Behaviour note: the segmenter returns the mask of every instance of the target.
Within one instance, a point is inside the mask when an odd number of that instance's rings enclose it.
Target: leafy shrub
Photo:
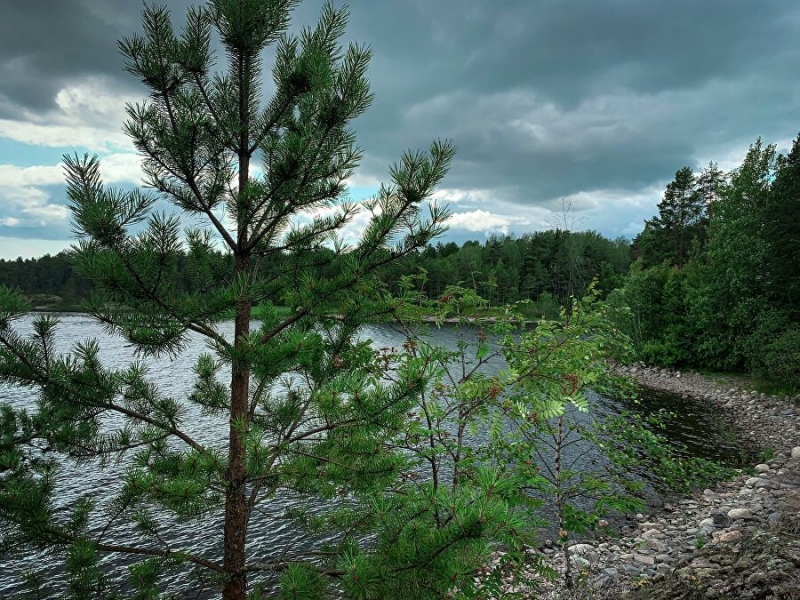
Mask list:
[[[754,348],[751,360],[754,372],[770,380],[781,382],[789,388],[794,389],[800,389],[800,326],[795,325],[776,336],[761,338],[755,335],[751,344]],[[756,345],[760,345],[760,351],[755,350]]]

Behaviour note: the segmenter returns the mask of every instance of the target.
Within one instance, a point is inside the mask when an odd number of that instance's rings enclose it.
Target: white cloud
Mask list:
[[[432,196],[437,202],[452,203],[473,203],[477,204],[481,203],[490,202],[495,199],[505,197],[504,191],[497,189],[472,189],[444,188],[434,192]]]
[[[49,193],[37,186],[55,185],[63,181],[60,166],[48,166],[18,167],[10,165],[0,165],[0,197],[5,214],[0,222],[7,226],[46,226],[65,222],[68,214],[67,208],[63,205],[51,203]]]
[[[100,170],[104,183],[115,183],[126,182],[141,185],[143,175],[141,167],[141,157],[135,153],[114,153],[100,158]]]
[[[65,205],[49,204],[30,206],[22,209],[22,213],[38,219],[37,224],[40,226],[46,226],[54,222],[62,222],[66,220],[69,214],[69,211]]]
[[[81,147],[97,152],[106,152],[116,148],[129,148],[131,143],[120,127],[125,119],[125,103],[140,101],[141,97],[117,92],[110,80],[99,77],[92,77],[69,85],[57,92],[55,99],[57,108],[43,115],[25,111],[20,119],[0,119],[0,136],[27,144],[50,147]]]
[[[505,234],[509,233],[509,226],[513,224],[525,225],[529,225],[530,221],[524,216],[503,215],[490,213],[489,211],[479,209],[477,210],[459,213],[454,213],[449,220],[448,224],[451,228],[458,229],[464,229],[474,232],[483,232],[487,233],[498,232]]]
[[[50,194],[42,187],[64,184],[64,174],[62,165],[41,165],[25,167],[5,164],[0,166],[0,199],[4,200],[4,217],[0,218],[0,224],[8,226],[26,226],[43,227],[65,223],[69,216],[69,210],[64,204],[53,202]],[[139,157],[133,153],[115,153],[101,158],[100,167],[104,183],[110,184],[121,183],[129,183],[140,184],[142,175]]]
[[[22,187],[48,185],[55,185],[63,182],[63,173],[60,165],[48,165],[24,167],[20,167],[12,165],[4,164],[0,166],[0,187]]]
[[[359,187],[374,188],[377,190],[380,186],[382,182],[375,176],[362,172],[356,171],[353,176],[346,180],[345,182],[348,187]]]
[[[643,226],[641,222],[631,222],[624,228],[620,232],[621,235],[626,236],[635,236],[643,230]]]
[[[697,159],[698,166],[704,168],[713,160],[722,171],[731,171],[740,167],[750,147],[756,140],[743,140],[733,147],[728,146],[716,148],[709,152],[705,152],[702,157]],[[794,138],[785,138],[774,142],[769,140],[764,140],[764,144],[774,144],[778,153],[786,154],[791,150]]]
[[[458,207],[448,222],[451,230],[464,230],[472,232],[515,234],[558,227],[574,230],[595,230],[604,232],[608,236],[631,236],[641,231],[645,219],[653,215],[666,182],[636,190],[606,189],[588,190],[563,198],[556,198],[534,205],[524,205],[508,200],[514,195],[505,190],[477,190],[447,189],[441,190],[434,195],[437,201],[451,204],[451,210]]]

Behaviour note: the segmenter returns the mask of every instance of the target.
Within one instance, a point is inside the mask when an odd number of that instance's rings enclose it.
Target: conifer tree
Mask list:
[[[662,200],[658,205],[659,215],[646,222],[644,231],[637,238],[636,243],[638,250],[648,266],[659,263],[667,257],[671,263],[681,268],[685,265],[693,241],[702,237],[705,229],[705,212],[704,197],[697,188],[697,180],[689,167],[685,167],[676,172],[674,180],[667,185]]]
[[[720,201],[721,195],[721,191],[727,180],[728,175],[719,168],[716,162],[710,161],[708,165],[697,179],[697,191],[701,195],[704,202],[707,215],[706,222],[711,220],[713,213],[714,204]]]
[[[767,259],[770,292],[774,301],[791,312],[795,321],[800,321],[800,134],[795,139],[789,154],[778,156],[775,178],[770,191],[770,198],[764,208],[765,235],[767,243]]]
[[[384,381],[372,350],[355,336],[361,323],[391,309],[375,276],[380,266],[421,249],[442,230],[447,211],[422,205],[445,174],[455,153],[449,142],[433,142],[429,152],[408,152],[390,170],[391,180],[365,208],[371,215],[357,243],[348,247],[337,232],[353,218],[358,206],[341,198],[362,154],[349,125],[373,100],[366,76],[371,51],[362,45],[341,46],[348,13],[325,4],[317,25],[295,36],[286,32],[296,0],[213,0],[203,8],[190,8],[183,31],[175,32],[166,8],[145,7],[142,32],[119,42],[129,72],[145,83],[150,99],[127,107],[125,130],[142,156],[147,188],[125,191],[103,185],[97,157],[64,156],[67,188],[77,239],[73,257],[79,272],[98,286],[87,310],[113,334],[123,336],[143,358],[178,354],[192,335],[206,339],[209,350],[196,361],[194,388],[184,397],[172,398],[149,381],[143,361],[118,370],[106,367],[97,341],[78,343],[68,355],[57,354],[58,321],[50,316],[36,317],[31,337],[21,335],[14,323],[27,309],[21,294],[5,288],[0,293],[0,381],[37,390],[38,403],[27,412],[3,406],[0,425],[0,551],[39,547],[65,555],[71,598],[111,597],[99,564],[106,553],[134,557],[131,581],[136,598],[156,598],[159,574],[166,569],[193,569],[215,583],[225,600],[243,600],[261,572],[277,576],[285,598],[319,598],[333,587],[353,597],[375,597],[382,581],[398,571],[408,580],[438,560],[458,561],[459,539],[480,536],[479,526],[427,537],[422,554],[407,536],[388,541],[396,562],[371,562],[358,537],[380,529],[380,520],[328,519],[326,527],[340,528],[339,543],[309,561],[292,548],[275,548],[275,561],[254,564],[248,554],[248,528],[253,511],[285,490],[304,498],[373,498],[372,507],[408,461],[388,446],[426,382],[426,370],[412,359],[399,366],[395,383]],[[67,514],[54,508],[58,490],[53,474],[60,461],[80,460],[94,469],[121,455],[130,466],[112,506],[99,506],[89,497],[77,498]],[[164,515],[210,527],[210,515],[222,515],[217,555],[198,555],[171,544],[160,518]],[[193,438],[185,410],[191,405],[225,419],[224,448]],[[102,525],[123,519],[135,522],[139,537],[113,540]],[[274,45],[273,96],[265,101],[261,54]],[[193,282],[181,287],[169,276],[180,253]],[[224,50],[223,69],[217,70],[211,42],[216,34]],[[233,315],[233,336],[225,337],[219,324]],[[306,513],[289,514],[299,526],[313,522]],[[173,203],[170,212],[154,211],[165,200]]]

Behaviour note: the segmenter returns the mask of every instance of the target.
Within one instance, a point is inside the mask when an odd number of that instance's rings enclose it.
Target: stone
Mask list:
[[[707,518],[702,520],[699,524],[699,528],[701,529],[706,528],[710,528],[715,526],[714,519],[712,518]]]
[[[634,554],[634,560],[645,565],[652,566],[655,564],[655,558],[651,556],[640,554]]]
[[[761,571],[753,573],[747,578],[746,583],[749,587],[750,586],[758,584],[767,580],[767,575]]]
[[[580,570],[582,570],[590,567],[591,563],[587,560],[579,556],[571,556],[570,559],[574,567]]]
[[[728,511],[727,515],[731,520],[735,520],[752,518],[752,513],[750,509],[746,508],[735,508]]]
[[[660,539],[666,537],[660,530],[654,529],[648,529],[641,534],[641,538],[646,540],[649,539]]]
[[[731,530],[733,531],[722,532],[715,535],[713,541],[716,543],[730,542],[738,539],[742,537],[742,534],[740,530]]]
[[[723,512],[715,512],[710,515],[716,527],[725,527],[729,525],[731,518]]]
[[[666,550],[666,544],[656,539],[647,539],[645,542],[644,547],[650,549],[654,550],[658,552],[662,552]]]
[[[800,458],[800,446],[796,446],[798,447],[793,447],[791,451],[791,458],[795,459]]]
[[[765,473],[770,471],[770,466],[766,464],[759,464],[755,466],[755,471],[759,473]]]
[[[611,567],[607,567],[607,568],[602,569],[602,573],[607,576],[613,578],[617,576],[619,571],[615,568]]]
[[[657,554],[655,558],[657,562],[662,563],[671,561],[671,556],[668,554],[663,553],[661,554]]]
[[[638,567],[634,565],[630,564],[626,564],[624,565],[623,566],[623,570],[629,574],[635,576],[639,575],[641,573],[641,569]]]
[[[672,567],[668,564],[663,562],[659,563],[656,567],[656,571],[659,573],[663,573],[664,574],[668,573],[672,571]]]

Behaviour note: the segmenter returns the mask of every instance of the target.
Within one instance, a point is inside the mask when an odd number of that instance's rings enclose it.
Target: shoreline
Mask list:
[[[572,590],[566,589],[562,580],[546,581],[532,573],[525,572],[519,582],[510,577],[505,580],[505,592],[556,599],[611,598],[653,599],[800,598],[800,411],[799,398],[771,396],[741,388],[746,381],[732,382],[726,377],[647,367],[640,363],[630,367],[619,367],[619,372],[633,377],[644,387],[677,394],[718,406],[720,419],[732,428],[740,445],[762,450],[763,462],[744,470],[731,480],[721,481],[711,488],[689,495],[669,498],[660,509],[631,518],[615,532],[600,531],[590,540],[569,543],[573,571],[579,574]],[[563,552],[547,539],[541,547],[529,550],[532,560],[541,560],[561,576],[565,570]]]

